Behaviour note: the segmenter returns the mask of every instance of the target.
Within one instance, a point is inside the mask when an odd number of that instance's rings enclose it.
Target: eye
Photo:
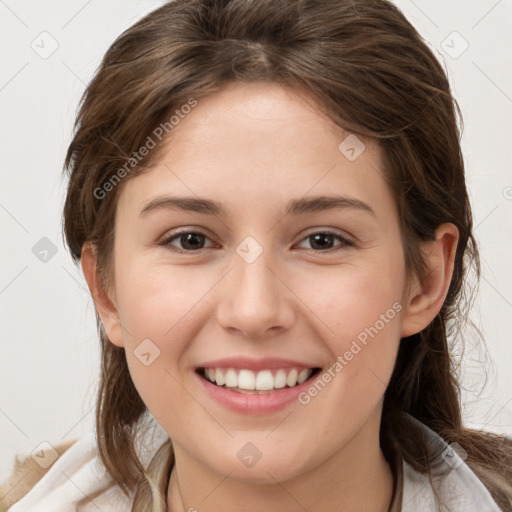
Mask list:
[[[311,246],[314,251],[318,252],[327,252],[331,250],[336,250],[345,246],[351,246],[354,244],[344,237],[337,233],[332,231],[317,231],[319,232],[312,233],[305,237],[301,243],[308,240],[312,240]],[[332,247],[333,239],[337,239],[342,242],[336,247]]]
[[[173,251],[183,253],[194,253],[200,251],[203,247],[204,241],[209,239],[204,233],[197,231],[181,231],[170,236],[163,240],[159,245],[165,246]],[[174,246],[171,244],[176,240],[182,245],[181,249]]]
[[[205,241],[210,239],[205,234],[199,231],[188,231],[184,230],[173,234],[158,244],[164,246],[172,251],[180,253],[186,253],[193,254],[202,250],[204,246]],[[352,246],[353,243],[334,231],[320,231],[310,234],[301,241],[302,242],[312,239],[312,249],[316,252],[326,252],[347,246]],[[337,239],[341,242],[338,246],[332,247],[333,239]],[[176,247],[173,243],[176,241],[181,245],[181,248]]]

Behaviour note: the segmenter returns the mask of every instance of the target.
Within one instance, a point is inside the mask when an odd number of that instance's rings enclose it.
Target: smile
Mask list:
[[[251,394],[268,394],[284,388],[291,388],[301,384],[319,371],[319,368],[292,368],[270,369],[258,371],[254,371],[247,369],[223,368],[201,368],[197,371],[202,377],[208,380],[217,386],[226,388],[235,392]]]

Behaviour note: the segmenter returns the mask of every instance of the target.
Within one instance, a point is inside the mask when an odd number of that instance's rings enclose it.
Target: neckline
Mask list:
[[[389,461],[393,474],[393,491],[390,506],[387,512],[401,512],[404,506],[403,502],[406,496],[410,502],[410,495],[415,486],[420,485],[424,492],[436,494],[432,486],[435,482],[430,482],[429,475],[417,471],[407,463],[399,451],[393,450],[393,460]],[[168,436],[166,441],[157,449],[147,468],[147,473],[157,485],[160,496],[164,501],[157,510],[161,512],[167,512],[167,497],[169,490],[170,476],[175,464],[174,453],[171,440]],[[453,468],[451,477],[463,482],[463,487],[467,489],[471,487],[473,494],[477,494],[480,500],[491,508],[488,510],[499,510],[490,494],[484,485],[466,464],[460,459],[457,468]],[[449,445],[436,433],[426,425],[411,416],[414,421],[423,431],[429,440],[430,448],[433,452],[439,452],[437,460],[442,452],[450,449]],[[151,490],[148,484],[140,482],[136,493],[132,512],[142,510],[141,504],[151,502]],[[453,457],[458,458],[456,452]]]
[[[163,443],[152,458],[147,471],[150,476],[156,476],[156,482],[161,496],[165,501],[165,506],[163,503],[161,508],[157,512],[167,512],[167,498],[169,489],[171,473],[175,465],[174,452],[172,448],[172,441],[169,439]],[[395,452],[395,471],[393,475],[393,491],[390,506],[387,512],[400,512],[402,507],[404,479],[404,474],[403,467],[404,461],[400,453]],[[154,471],[158,468],[158,461],[162,459],[164,457],[166,462],[164,470],[159,472],[159,475],[153,475]],[[132,511],[139,510],[133,507]]]

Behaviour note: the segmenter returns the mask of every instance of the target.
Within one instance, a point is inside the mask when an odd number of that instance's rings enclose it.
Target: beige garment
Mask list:
[[[78,439],[73,439],[60,443],[56,443],[52,446],[44,447],[40,450],[27,457],[16,457],[10,477],[4,484],[0,485],[0,512],[4,512],[15,503],[25,496],[46,474],[50,466],[46,466],[46,461],[55,456],[59,457],[75,443]]]
[[[162,429],[151,435],[143,436],[144,444],[137,449],[141,463],[156,484],[158,497],[152,509],[149,505],[153,502],[149,485],[144,480],[130,496],[125,496],[117,486],[110,486],[107,491],[101,492],[111,481],[99,459],[94,432],[79,439],[59,457],[30,491],[10,508],[8,512],[68,512],[77,510],[77,503],[86,501],[80,512],[127,512],[166,512],[167,487],[174,460],[169,437]],[[403,460],[396,465],[401,471],[396,483],[397,492],[389,512],[501,512],[484,485],[456,453],[450,453],[450,447],[436,434],[418,421],[418,426],[425,429],[426,434],[436,443],[441,445],[443,456],[438,459],[442,470],[430,483],[429,477],[416,471]],[[436,492],[446,505],[442,510],[436,500]]]
[[[167,495],[170,478],[174,463],[174,456],[170,440],[161,446],[155,455],[148,468],[148,473],[153,476],[154,480],[158,487],[161,500],[157,505],[152,512],[167,512],[167,508],[166,504],[163,500]],[[401,512],[402,500],[403,474],[402,459],[398,454],[396,460],[397,474],[397,478],[394,482],[392,501],[388,512]],[[138,488],[134,501],[131,512],[145,512],[147,503],[149,503],[151,498],[151,493],[148,486],[145,484]]]

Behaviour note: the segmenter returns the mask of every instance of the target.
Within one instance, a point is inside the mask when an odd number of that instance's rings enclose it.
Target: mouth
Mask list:
[[[239,393],[246,394],[270,394],[275,393],[298,386],[309,380],[313,379],[321,372],[321,368],[317,367],[308,368],[294,367],[266,369],[257,371],[241,368],[200,367],[196,369],[196,373],[206,381],[220,388]]]

